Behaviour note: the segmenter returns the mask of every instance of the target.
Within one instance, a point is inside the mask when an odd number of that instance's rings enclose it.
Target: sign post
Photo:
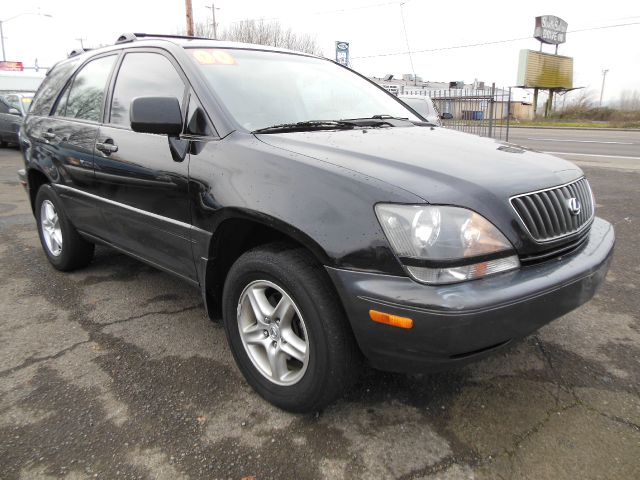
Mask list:
[[[541,50],[542,48],[542,43],[555,45],[555,53],[557,54],[558,45],[566,42],[567,22],[558,17],[552,15],[536,16],[535,23],[534,37],[541,42]]]
[[[535,118],[537,107],[539,90],[548,90],[549,94],[544,107],[544,117],[548,116],[552,109],[554,93],[573,90],[573,58],[558,55],[558,45],[566,42],[567,22],[557,16],[549,15],[535,17],[534,37],[540,42],[540,51],[526,50],[521,50],[518,73],[518,87],[523,88],[530,88],[534,89],[533,102],[533,112]],[[543,44],[555,45],[555,54],[546,53],[542,51]]]
[[[336,62],[340,64],[345,66],[349,66],[349,42],[337,41],[335,42],[336,48]]]
[[[22,62],[14,61],[0,61],[0,70],[5,71],[23,71],[24,67]]]

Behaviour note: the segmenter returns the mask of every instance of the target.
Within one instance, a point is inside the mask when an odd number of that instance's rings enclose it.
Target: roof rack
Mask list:
[[[125,33],[120,35],[116,41],[116,44],[126,43],[135,41],[139,39],[146,38],[155,38],[178,39],[184,39],[191,40],[195,39],[200,40],[213,40],[213,39],[205,37],[188,36],[180,35],[158,34],[142,33]]]
[[[67,58],[70,58],[81,54],[86,52],[90,50],[89,48],[77,48],[75,49],[74,49],[69,53]]]

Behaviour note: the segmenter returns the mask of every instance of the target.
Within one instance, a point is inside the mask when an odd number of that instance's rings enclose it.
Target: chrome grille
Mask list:
[[[586,227],[594,216],[594,203],[590,187],[585,177],[576,181],[560,186],[516,196],[511,198],[511,203],[523,223],[530,234],[536,241],[543,242],[552,240],[576,233]],[[571,205],[572,199],[576,199],[580,205],[580,212],[572,211]],[[577,206],[574,201],[573,207]]]

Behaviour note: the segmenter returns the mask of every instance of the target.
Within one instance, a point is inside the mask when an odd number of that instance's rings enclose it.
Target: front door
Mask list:
[[[95,164],[96,194],[105,199],[101,206],[105,224],[109,226],[108,239],[114,244],[139,257],[191,280],[196,280],[191,244],[191,220],[188,199],[188,157],[173,159],[170,148],[170,139],[165,135],[138,133],[131,130],[129,115],[130,103],[135,97],[150,96],[177,97],[184,113],[186,83],[170,57],[159,50],[137,50],[125,53],[115,78],[108,117],[100,128],[96,145]]]

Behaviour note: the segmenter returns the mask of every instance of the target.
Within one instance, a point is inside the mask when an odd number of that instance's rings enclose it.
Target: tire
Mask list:
[[[62,203],[53,188],[46,184],[41,186],[37,193],[35,204],[35,213],[40,240],[44,251],[50,263],[57,269],[63,271],[69,271],[84,267],[90,263],[93,257],[95,246],[81,237],[66,215],[62,207]]]
[[[228,341],[237,364],[247,381],[258,394],[279,408],[293,413],[306,413],[319,411],[345,393],[360,371],[361,357],[341,305],[324,269],[306,250],[279,244],[271,244],[248,251],[234,263],[226,278],[223,294],[223,318]],[[263,312],[271,307],[283,305],[282,300],[291,301],[293,305],[278,323],[279,309],[272,310],[270,323],[258,323],[256,311]],[[285,353],[286,362],[280,364],[287,372],[280,378],[268,358],[266,351]],[[251,303],[251,292],[258,299],[262,287],[269,304],[261,304],[264,308],[256,310]],[[300,347],[300,340],[306,343],[304,356]],[[283,329],[274,333],[273,324],[279,325]],[[296,352],[297,359],[286,353]],[[252,332],[241,335],[240,326],[246,332]],[[292,333],[298,337],[294,343]],[[261,343],[260,333],[264,337]]]
[[[6,148],[8,145],[9,144],[5,141],[1,139],[0,140],[0,148]]]

